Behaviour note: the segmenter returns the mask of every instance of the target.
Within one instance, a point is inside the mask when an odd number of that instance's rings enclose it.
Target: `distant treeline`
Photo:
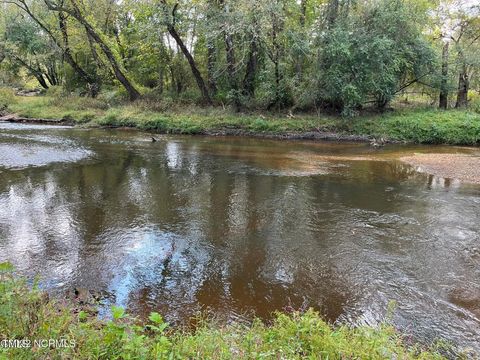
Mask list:
[[[395,96],[413,85],[435,98],[440,108],[468,106],[469,91],[479,89],[480,51],[480,5],[474,1],[462,0],[199,0],[0,0],[0,82],[12,86],[21,86],[34,78],[42,88],[61,87],[64,92],[96,97],[101,91],[115,92],[132,101],[142,97],[179,99],[208,104],[228,104],[237,110],[247,107],[270,109],[325,109],[352,116],[367,105],[383,110]]]

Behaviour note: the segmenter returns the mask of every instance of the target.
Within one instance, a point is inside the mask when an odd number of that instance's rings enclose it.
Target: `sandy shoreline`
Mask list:
[[[401,157],[400,160],[416,168],[417,171],[433,175],[444,178],[457,179],[465,183],[480,184],[480,156],[469,155],[465,154],[448,154],[433,153],[429,154],[416,154],[409,156]]]

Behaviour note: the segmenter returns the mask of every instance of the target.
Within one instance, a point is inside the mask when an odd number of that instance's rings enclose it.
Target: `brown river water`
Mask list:
[[[144,316],[151,311],[159,311],[172,323],[184,324],[200,310],[209,311],[220,319],[246,321],[255,315],[268,320],[273,311],[314,307],[332,322],[375,325],[384,319],[391,301],[397,303],[391,319],[395,326],[413,338],[428,343],[435,339],[445,339],[460,346],[480,350],[480,187],[421,173],[396,159],[416,152],[455,153],[478,153],[479,149],[394,145],[375,150],[367,144],[262,140],[244,138],[160,136],[153,144],[148,134],[124,130],[94,130],[0,123],[0,261],[11,261],[21,275],[40,275],[42,287],[57,295],[75,287],[110,292],[102,313],[112,304],[125,306],[133,315]]]

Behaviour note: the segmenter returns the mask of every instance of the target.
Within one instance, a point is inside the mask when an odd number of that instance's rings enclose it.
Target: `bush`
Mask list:
[[[10,105],[16,103],[16,100],[14,90],[9,88],[0,88],[0,110],[5,110]]]
[[[332,28],[321,35],[320,40],[324,48],[319,63],[320,68],[317,89],[318,97],[327,105],[347,116],[357,115],[360,108],[367,102],[374,102],[378,108],[384,108],[393,97],[405,78],[414,78],[429,72],[434,63],[434,55],[430,45],[421,39],[421,29],[412,22],[415,15],[407,5],[399,1],[387,0],[380,2],[373,2],[356,15],[338,21]]]
[[[110,90],[105,90],[101,91],[97,98],[100,102],[104,102],[105,103],[109,106],[113,106],[122,104],[123,103],[127,100],[127,96],[125,91],[117,90],[119,89],[108,89]]]
[[[52,86],[45,91],[45,95],[55,98],[60,98],[65,96],[68,95],[65,89],[61,86]]]
[[[480,92],[475,92],[471,91],[469,95],[469,99],[470,101],[469,105],[471,110],[479,114],[480,114]]]

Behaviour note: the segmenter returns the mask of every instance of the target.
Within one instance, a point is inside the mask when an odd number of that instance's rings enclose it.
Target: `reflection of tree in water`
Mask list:
[[[211,308],[228,316],[253,311],[259,316],[268,317],[275,310],[281,310],[291,306],[297,309],[304,305],[317,307],[333,321],[340,313],[349,296],[345,278],[341,280],[332,264],[305,264],[297,250],[305,245],[299,237],[300,232],[312,241],[309,231],[302,225],[310,210],[308,196],[292,203],[297,194],[291,193],[292,185],[291,178],[239,175],[234,176],[203,167],[201,173],[191,177],[189,181],[197,183],[197,191],[184,193],[182,203],[187,208],[180,208],[179,213],[184,214],[186,223],[200,224],[198,229],[185,229],[186,233],[181,235],[189,244],[183,248],[175,248],[177,254],[165,259],[164,266],[172,269],[163,269],[157,283],[134,290],[130,295],[129,306],[138,310],[138,306],[154,310],[164,310],[166,314],[187,317],[200,308]],[[184,185],[192,185],[184,178],[180,183]],[[204,177],[212,181],[200,181]],[[307,187],[314,184],[304,183]]]
[[[332,320],[345,313],[352,314],[352,309],[369,314],[382,314],[382,308],[390,298],[395,297],[430,315],[432,310],[423,298],[422,287],[429,284],[428,295],[438,290],[435,285],[449,273],[448,284],[463,283],[454,276],[472,280],[472,260],[460,248],[471,248],[479,229],[466,223],[478,218],[471,194],[455,188],[447,181],[430,178],[401,163],[378,161],[345,161],[338,171],[324,176],[270,176],[253,168],[267,166],[269,156],[254,160],[258,147],[222,145],[219,150],[210,144],[192,141],[168,145],[168,141],[131,146],[102,145],[96,148],[97,160],[10,173],[10,183],[0,182],[2,202],[13,208],[20,220],[0,228],[7,247],[14,243],[14,232],[22,230],[29,235],[28,251],[21,254],[26,267],[39,269],[50,278],[87,288],[116,290],[118,300],[136,314],[146,314],[152,310],[160,311],[171,319],[186,319],[199,309],[208,307],[227,317],[255,310],[257,315],[267,317],[274,310],[314,306]],[[470,294],[454,297],[438,292],[436,297],[461,304],[469,304]],[[8,223],[11,215],[5,210],[0,212],[1,223]],[[266,153],[281,158],[281,151],[270,147]],[[455,191],[437,191],[437,186],[449,186]],[[454,317],[445,312],[444,322],[451,322]],[[455,295],[457,290],[453,287],[449,293]],[[245,168],[242,161],[253,166]],[[217,154],[223,148],[227,154]]]

